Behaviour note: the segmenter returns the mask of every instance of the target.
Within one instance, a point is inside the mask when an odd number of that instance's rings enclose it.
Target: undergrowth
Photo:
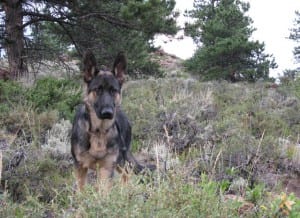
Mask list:
[[[299,80],[289,85],[284,84],[274,88],[267,83],[257,83],[253,84],[241,83],[213,82],[201,83],[192,79],[179,79],[173,78],[130,81],[124,85],[122,106],[133,126],[133,141],[132,145],[134,153],[146,153],[147,161],[158,164],[159,170],[150,177],[140,176],[132,176],[127,185],[121,187],[117,177],[111,192],[106,195],[99,194],[91,185],[82,193],[74,193],[74,178],[70,153],[69,134],[76,106],[81,102],[81,91],[80,84],[71,80],[46,78],[37,82],[31,87],[24,87],[17,83],[0,81],[0,146],[4,150],[2,183],[3,191],[0,195],[0,217],[147,217],[296,217],[300,212],[300,200],[292,194],[281,193],[284,188],[284,176],[299,175],[300,169],[299,133],[300,127],[299,109],[300,105]],[[279,178],[270,182],[269,175]]]
[[[34,195],[31,191],[27,190],[26,200],[21,203],[17,203],[10,200],[7,191],[2,197],[1,202],[3,203],[0,212],[1,217],[171,217],[279,217],[283,217],[287,215],[291,217],[296,217],[300,212],[300,201],[293,195],[288,195],[283,194],[271,197],[269,193],[262,186],[258,186],[247,192],[247,201],[236,198],[230,198],[230,195],[226,195],[219,183],[210,179],[207,175],[203,174],[198,182],[189,182],[181,173],[182,168],[175,171],[170,171],[162,177],[153,176],[150,182],[148,177],[146,183],[140,183],[140,179],[147,179],[144,177],[137,177],[130,179],[126,185],[120,185],[119,181],[116,181],[110,191],[100,192],[95,191],[93,186],[88,185],[82,193],[76,193],[69,183],[63,187],[63,189],[52,188],[52,193],[46,201],[41,200],[38,195]],[[293,210],[289,209],[290,203],[293,207]]]
[[[45,77],[45,78],[37,80],[35,84],[31,87],[26,87],[16,82],[12,81],[4,81],[0,80],[0,101],[1,105],[0,110],[0,116],[8,116],[13,109],[22,107],[26,108],[30,108],[36,112],[40,113],[53,110],[57,110],[59,114],[60,118],[72,119],[75,113],[74,108],[80,103],[81,99],[81,94],[82,92],[80,86],[77,82],[67,79],[57,79],[50,77]]]

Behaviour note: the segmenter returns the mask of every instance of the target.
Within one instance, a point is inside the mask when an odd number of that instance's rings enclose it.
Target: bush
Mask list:
[[[27,95],[27,100],[33,104],[34,108],[36,108],[38,112],[55,109],[59,111],[60,116],[63,118],[70,119],[74,116],[75,108],[80,102],[81,98],[81,92],[80,85],[74,81],[65,79],[58,80],[50,77],[47,77],[37,81],[33,88],[28,91]]]
[[[6,81],[0,80],[0,114],[5,113],[6,113],[11,110],[9,109],[13,106],[17,103],[18,103],[23,99],[22,96],[25,91],[25,89],[18,83],[14,81]]]
[[[9,193],[9,198],[15,202],[27,201],[29,196],[37,197],[40,203],[50,202],[57,195],[56,190],[59,190],[65,194],[67,191],[66,184],[70,184],[72,178],[71,174],[72,170],[72,163],[70,157],[66,155],[64,156],[56,152],[48,150],[35,149],[28,144],[16,150],[6,152],[3,161],[5,168],[3,168],[3,181],[6,181],[6,188]],[[0,211],[0,217],[2,217]]]
[[[13,81],[0,81],[0,121],[3,132],[3,134],[18,134],[22,132],[17,141],[21,138],[28,143],[32,143],[39,147],[39,143],[44,143],[46,133],[52,126],[55,122],[61,118],[72,120],[73,118],[76,106],[80,103],[81,97],[81,90],[80,85],[74,81],[64,79],[60,80],[48,77],[37,81],[32,87],[23,87],[20,83]]]

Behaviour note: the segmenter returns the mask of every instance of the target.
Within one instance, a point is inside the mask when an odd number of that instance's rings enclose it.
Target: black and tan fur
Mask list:
[[[98,70],[96,64],[96,60],[93,53],[89,52],[85,55],[84,62],[84,81],[85,85],[84,98],[84,104],[80,105],[77,111],[73,125],[71,139],[71,150],[75,165],[75,171],[78,189],[81,190],[85,185],[88,169],[96,170],[98,178],[104,181],[112,179],[115,169],[119,172],[124,172],[122,169],[127,160],[132,167],[135,173],[141,172],[145,167],[139,164],[133,156],[130,150],[131,138],[131,126],[127,117],[120,107],[121,99],[121,90],[127,65],[125,56],[121,53],[116,57],[112,72],[103,72]],[[123,175],[123,179],[126,180],[126,175]],[[155,166],[149,166],[152,170]]]

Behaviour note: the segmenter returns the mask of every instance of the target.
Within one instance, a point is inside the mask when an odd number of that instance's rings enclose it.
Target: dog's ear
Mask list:
[[[86,82],[90,82],[97,73],[96,63],[96,59],[94,55],[91,51],[87,51],[84,56],[83,64],[84,64],[83,72],[84,76],[84,81]]]
[[[125,79],[125,74],[127,66],[127,61],[125,56],[123,52],[120,52],[117,56],[114,63],[113,67],[113,71],[112,71],[115,76],[118,80],[119,81],[120,85],[122,85]]]

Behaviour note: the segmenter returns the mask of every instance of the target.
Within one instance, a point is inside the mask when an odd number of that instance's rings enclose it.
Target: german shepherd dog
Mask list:
[[[116,58],[111,72],[102,71],[98,70],[95,57],[91,52],[87,52],[83,60],[84,67],[83,72],[85,88],[83,104],[79,106],[74,119],[71,137],[71,152],[74,160],[75,168],[75,174],[77,181],[77,189],[82,190],[86,182],[88,169],[96,170],[97,177],[100,177],[101,180],[108,180],[109,184],[115,170],[123,174],[122,178],[125,183],[127,179],[123,169],[126,160],[133,169],[136,174],[142,171],[145,167],[138,163],[130,151],[131,139],[131,125],[127,117],[120,107],[121,99],[121,90],[127,65],[126,59],[123,53],[119,53]],[[155,170],[155,165],[147,166],[151,170]]]

